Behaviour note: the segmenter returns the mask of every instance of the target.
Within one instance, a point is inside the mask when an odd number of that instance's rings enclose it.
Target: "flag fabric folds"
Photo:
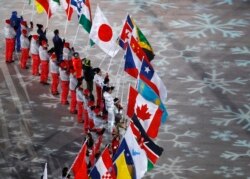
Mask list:
[[[133,22],[130,16],[128,15],[127,14],[126,20],[124,22],[123,27],[119,36],[118,39],[119,46],[124,50],[126,50],[130,37],[133,31],[134,26],[133,23]]]
[[[106,174],[107,176],[107,172],[110,173],[113,167],[112,159],[111,159],[108,147],[106,147],[99,158],[92,170],[90,172],[89,176],[93,179],[102,179]]]
[[[130,173],[131,173],[128,166],[126,162],[126,157],[127,157],[125,153],[125,151],[122,151],[117,157],[117,158],[114,162],[114,166],[116,170],[116,179],[132,179],[132,177]]]
[[[137,86],[137,91],[147,100],[152,102],[160,107],[160,108],[163,112],[163,114],[161,120],[162,123],[165,123],[167,119],[168,115],[167,109],[166,108],[164,104],[161,100],[160,98],[151,87],[147,85],[144,81],[139,78],[138,77]]]
[[[45,163],[44,171],[43,174],[43,178],[41,179],[48,179],[47,168],[47,163]]]
[[[98,5],[97,7],[91,29],[89,36],[91,40],[92,40],[106,53],[110,56],[113,57],[116,55],[119,49],[116,46],[114,34],[112,28],[109,24],[107,19],[104,15]]]
[[[137,41],[139,45],[142,49],[146,55],[146,56],[149,61],[153,60],[154,56],[155,56],[152,48],[150,44],[143,33],[142,32],[139,28],[140,27],[136,26],[135,27],[133,30],[133,35]]]
[[[73,8],[70,6],[70,2],[74,1],[72,0],[60,0],[65,11],[67,18],[68,21],[70,21],[72,17],[73,12]]]
[[[156,164],[157,161],[161,155],[164,149],[154,143],[146,133],[139,121],[135,113],[131,119],[131,121],[130,125],[132,130],[134,134],[137,138],[137,140],[141,148],[145,151],[149,161],[148,166],[148,170],[153,168],[153,165]]]
[[[139,76],[141,77],[138,77],[154,90],[155,93],[159,96],[162,101],[165,101],[167,97],[167,90],[164,84],[161,79],[158,75],[154,70],[150,63],[148,61],[144,60],[143,59]]]
[[[137,179],[141,179],[145,174],[147,170],[148,164],[148,160],[145,151],[142,149],[140,147],[138,143],[135,138],[134,133],[133,135],[132,131],[130,127],[128,127],[124,136],[124,138],[123,140],[127,141],[126,142],[132,157],[134,165],[135,171],[135,178]]]
[[[47,14],[49,18],[50,18],[52,14],[51,11],[50,7],[49,2],[48,0],[36,0],[36,5],[37,9],[39,12],[37,13],[42,12],[44,12],[40,9],[43,9]]]
[[[137,92],[134,88],[130,86],[129,93],[128,106],[127,111],[127,115],[130,117],[132,117],[135,113],[139,119],[140,122],[147,134],[152,138],[153,138],[157,137],[159,128],[161,123],[161,119],[163,114],[163,112],[159,107],[159,106],[147,100]]]
[[[77,179],[88,178],[87,165],[85,160],[87,149],[87,147],[86,142],[85,142],[82,147],[75,160],[73,164],[72,165],[72,170],[74,174],[74,178]]]
[[[124,56],[125,61],[124,66],[124,70],[130,75],[135,78],[137,78],[139,73],[139,69],[141,68],[141,61],[134,52],[131,48],[129,44],[126,50],[126,52]]]
[[[51,11],[52,15],[55,14],[57,10],[60,6],[60,0],[49,0],[49,4]]]

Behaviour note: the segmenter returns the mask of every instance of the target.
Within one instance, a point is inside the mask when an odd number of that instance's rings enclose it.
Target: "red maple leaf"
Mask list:
[[[136,109],[137,117],[143,120],[148,120],[149,119],[151,115],[148,111],[148,109],[147,104],[142,105],[141,107],[137,106]]]

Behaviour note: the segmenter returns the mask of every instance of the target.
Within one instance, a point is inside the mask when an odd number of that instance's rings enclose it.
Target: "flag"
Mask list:
[[[139,77],[138,79],[137,86],[137,90],[143,97],[144,98],[149,101],[153,102],[154,104],[158,105],[163,112],[163,114],[161,120],[162,123],[165,123],[167,119],[168,115],[168,114],[167,110],[165,106],[158,95],[155,92],[155,91],[142,80]]]
[[[116,48],[116,46],[114,34],[112,28],[109,24],[108,21],[100,9],[98,5],[95,14],[95,16],[93,20],[93,22],[89,36],[102,50],[110,56],[113,57],[116,55],[119,49]]]
[[[67,18],[68,21],[70,21],[72,17],[73,12],[73,8],[71,6],[70,2],[75,1],[73,0],[60,0],[65,11]]]
[[[123,27],[119,36],[118,39],[119,46],[124,50],[126,50],[130,37],[133,31],[134,25],[132,20],[130,16],[128,15],[127,14],[126,20],[124,22]]]
[[[89,157],[89,161],[90,159],[91,166],[93,166],[95,162],[95,156],[98,152],[99,154],[100,147],[102,142],[103,136],[104,135],[100,135],[98,138],[97,142],[96,142],[94,146],[93,144],[92,151],[92,152],[90,156]]]
[[[51,0],[49,1],[50,5],[49,3],[52,15],[55,13],[56,13],[57,10],[60,6],[60,0]]]
[[[135,113],[131,119],[131,121],[130,125],[132,130],[134,134],[137,138],[138,142],[140,146],[146,153],[148,160],[149,160],[148,165],[148,170],[152,169],[154,164],[156,164],[157,161],[162,154],[163,150],[164,149],[154,143],[149,137],[146,133],[138,119]]]
[[[28,4],[31,5],[31,0],[28,0]]]
[[[85,142],[82,147],[75,160],[73,164],[72,165],[72,170],[74,174],[74,178],[77,179],[88,178],[87,167],[87,165],[85,159],[86,154],[87,150],[87,147],[86,142]]]
[[[90,33],[91,28],[92,24],[92,22],[91,9],[89,0],[71,0],[71,6],[74,8],[78,15],[78,20],[79,22],[88,33]]]
[[[45,163],[44,171],[43,174],[43,178],[41,179],[48,179],[47,168],[47,163]]]
[[[34,1],[37,13],[40,14],[44,12],[44,9],[36,0]]]
[[[113,167],[112,158],[111,160],[110,154],[108,148],[109,147],[106,147],[101,155],[93,168],[90,172],[89,176],[93,179],[102,179],[106,174],[107,176],[107,172],[110,173]]]
[[[41,8],[46,12],[49,18],[50,18],[52,14],[51,11],[50,7],[49,2],[48,0],[36,0],[36,6],[38,11],[38,8],[40,13],[41,9]]]
[[[132,179],[129,168],[126,161],[127,155],[126,157],[125,151],[122,151],[117,157],[117,158],[114,162],[115,170],[116,168],[116,179]]]
[[[146,55],[148,60],[150,61],[153,60],[154,56],[155,56],[152,48],[150,44],[143,33],[142,32],[139,28],[140,27],[136,26],[135,27],[133,30],[133,35],[137,41],[139,45],[142,49]]]
[[[135,113],[139,119],[140,122],[147,134],[152,138],[153,138],[157,137],[159,128],[161,123],[161,119],[163,114],[163,112],[159,107],[159,106],[147,100],[140,95],[134,88],[130,86],[129,93],[128,105],[127,110],[127,115],[131,118]]]
[[[132,34],[130,40],[130,45],[132,48],[134,52],[141,61],[144,60],[148,61],[147,55],[145,53],[141,47],[138,42]]]
[[[135,138],[134,133],[133,135],[132,131],[130,127],[128,127],[124,136],[124,138],[123,140],[127,141],[126,142],[132,157],[134,163],[135,171],[135,177],[136,179],[140,179],[143,177],[147,170],[148,166],[148,160],[145,151],[142,149],[140,147],[138,143]]]
[[[155,92],[160,98],[163,102],[166,100],[167,96],[167,90],[164,84],[161,79],[154,70],[150,63],[148,61],[144,60],[143,59],[140,72],[139,77],[143,81],[155,91]]]
[[[124,69],[128,74],[135,78],[137,78],[139,73],[139,71],[141,68],[141,61],[134,52],[131,48],[129,44],[126,50],[126,52],[124,56],[125,60]]]

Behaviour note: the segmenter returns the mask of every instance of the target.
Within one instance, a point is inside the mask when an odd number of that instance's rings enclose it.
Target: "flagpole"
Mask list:
[[[49,15],[51,15],[50,12],[51,14],[50,9],[50,3],[48,1],[48,11],[47,9],[48,12],[47,17],[47,21],[46,28],[48,28],[49,22]]]
[[[83,150],[83,148],[85,145],[88,139],[86,139],[78,153],[77,156],[69,169],[65,177],[66,179],[72,169],[74,164],[78,158],[79,157],[79,153]]]
[[[78,28],[77,29],[76,34],[73,41],[73,46],[74,46],[76,39],[77,38],[80,26],[80,24],[78,24]]]
[[[35,9],[35,0],[33,0],[32,8],[32,12],[31,19],[30,21],[34,21],[33,20]]]
[[[21,15],[23,16],[24,10],[25,10],[26,2],[28,0],[24,0],[24,2]]]
[[[68,6],[67,19],[65,26],[64,37],[66,35],[68,23],[69,20],[68,19],[70,10],[71,0],[70,0]]]
[[[111,57],[110,62],[108,68],[107,72],[108,70],[108,73],[111,66],[111,63],[113,59],[113,57]],[[116,51],[118,46],[119,49],[118,45],[116,46],[115,47],[115,51],[114,49],[113,56]]]
[[[123,63],[120,63],[116,76],[116,85],[117,87],[116,96],[118,96],[119,89],[120,85],[121,84],[117,82],[121,79],[118,78],[118,76],[120,72],[121,67]]]

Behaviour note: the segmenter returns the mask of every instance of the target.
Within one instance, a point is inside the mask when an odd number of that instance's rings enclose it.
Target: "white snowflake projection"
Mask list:
[[[210,100],[205,98],[206,97],[201,97],[197,99],[189,99],[189,101],[190,101],[192,106],[203,106],[207,107],[211,106],[212,103],[214,103],[214,100]]]
[[[159,56],[159,59],[152,62],[157,66],[161,67],[165,67],[165,65],[169,65],[169,60],[172,59],[182,59],[186,62],[188,62],[195,63],[200,62],[200,58],[198,55],[198,54],[200,51],[200,47],[195,46],[191,46],[187,45],[184,49],[174,49],[172,43],[165,43],[161,45],[165,47],[166,48],[162,48],[162,49],[157,51],[157,55]],[[163,71],[165,71],[164,69]]]
[[[231,48],[232,55],[233,54],[248,54],[249,56],[250,52],[250,48],[246,46],[242,46],[244,47],[237,47]]]
[[[195,138],[200,134],[197,132],[189,131],[189,130],[185,132],[182,134],[178,134],[172,131],[173,130],[177,128],[172,126],[166,125],[164,125],[160,127],[161,129],[159,133],[158,138],[155,139],[156,143],[162,142],[165,143],[174,143],[173,146],[176,147],[181,148],[185,148],[189,146],[190,146],[191,142],[188,142],[187,139],[190,138]],[[181,141],[184,139],[185,139],[185,141]]]
[[[60,103],[60,98],[51,94],[44,93],[44,94],[39,95],[39,98],[46,101],[47,102],[42,102],[42,106],[44,107],[51,108],[55,108],[53,109],[57,108]]]
[[[197,93],[195,92],[203,93],[205,88],[209,88],[213,90],[216,89],[221,89],[223,94],[227,93],[235,95],[237,91],[240,91],[237,89],[230,88],[231,83],[232,84],[236,84],[245,85],[248,80],[244,80],[239,77],[233,80],[225,80],[224,78],[220,78],[218,77],[224,74],[223,72],[219,73],[214,69],[211,73],[207,72],[205,72],[206,76],[201,80],[194,79],[194,78],[190,76],[185,77],[181,77],[177,78],[179,79],[183,82],[188,82],[188,83],[192,82],[196,82],[197,83],[197,87],[188,88],[188,89],[190,92],[188,93]]]
[[[243,36],[244,34],[242,31],[238,30],[233,30],[237,27],[245,27],[249,24],[247,21],[240,19],[232,19],[226,22],[222,22],[222,20],[218,19],[219,17],[215,15],[211,14],[207,14],[203,13],[205,14],[199,14],[196,16],[194,21],[190,22],[183,20],[175,20],[171,21],[169,25],[172,27],[177,28],[183,28],[188,30],[188,32],[185,32],[185,35],[191,38],[202,38],[207,37],[209,31],[212,35],[214,35],[218,33],[222,33],[223,37],[228,38],[226,37],[234,38]]]
[[[187,117],[183,115],[176,115],[178,116],[174,116],[170,118],[169,119],[169,120],[175,122],[176,125],[185,125],[189,124],[191,125],[196,123],[196,118],[194,117]]]
[[[190,167],[190,165],[187,167],[182,165],[186,161],[184,160],[183,160],[179,157],[178,157],[171,159],[172,158],[168,158],[168,163],[166,163],[159,165],[155,165],[153,169],[145,175],[145,177],[154,178],[158,175],[161,174],[161,175],[165,175],[168,177],[166,178],[175,179],[186,179],[185,174],[188,173],[199,173],[205,170],[205,169],[195,166]]]
[[[222,158],[229,159],[233,161],[238,159],[242,157],[244,158],[248,158],[246,157],[250,158],[250,141],[242,140],[238,140],[232,145],[234,146],[247,148],[248,150],[244,153],[239,153],[228,151],[226,151],[223,153],[221,155]]]
[[[75,117],[71,116],[62,116],[60,121],[63,122],[75,122],[76,121]]]
[[[225,4],[232,5],[233,5],[233,0],[219,0],[218,3],[215,4],[220,5]]]
[[[244,172],[243,172],[241,167],[233,167],[231,168],[227,166],[221,166],[219,169],[214,171],[213,173],[215,174],[224,176],[226,178],[235,178],[240,176],[244,176]]]
[[[68,126],[63,125],[65,126],[59,126],[57,130],[63,132],[67,132],[68,133],[72,131],[72,130],[81,129],[83,128],[80,126],[79,125],[76,121],[75,124],[74,122],[72,126],[66,125]]]
[[[240,124],[244,126],[242,128],[247,130],[250,131],[250,105],[244,105],[245,110],[241,108],[240,107],[237,111],[233,111],[231,107],[230,106],[226,106],[224,107],[220,105],[221,106],[216,107],[212,109],[213,112],[223,114],[224,116],[223,118],[219,117],[214,117],[212,121],[211,119],[211,123],[218,126],[228,126],[230,123],[235,122],[237,123],[235,124]]]
[[[233,132],[228,130],[226,131],[214,131],[210,132],[213,134],[210,136],[210,138],[215,139],[220,139],[222,141],[231,141],[231,139],[234,139],[238,137],[238,135],[231,133]]]
[[[250,60],[237,60],[235,61],[236,65],[236,66],[241,67],[245,67],[250,66]]]
[[[207,67],[211,69],[220,69],[222,68],[226,69],[230,67],[230,62],[228,61],[221,61],[217,59],[213,59],[209,60],[200,62],[205,65]]]
[[[211,8],[212,7],[208,5],[203,3],[193,2],[192,4],[186,7],[188,9],[192,11],[193,12],[198,12],[196,13],[203,12],[208,12],[212,10]]]
[[[206,41],[208,42],[203,42],[198,45],[201,46],[202,49],[207,50],[221,50],[225,49],[226,45],[226,43],[214,41]]]
[[[192,157],[205,158],[206,156],[209,152],[210,151],[202,150],[200,148],[196,147],[193,147],[195,148],[187,148],[182,150],[182,152],[184,152],[186,157]]]

